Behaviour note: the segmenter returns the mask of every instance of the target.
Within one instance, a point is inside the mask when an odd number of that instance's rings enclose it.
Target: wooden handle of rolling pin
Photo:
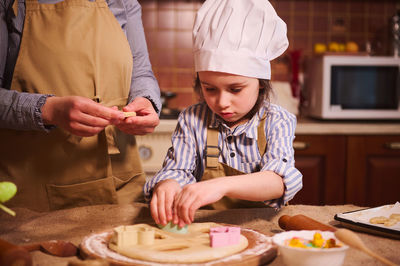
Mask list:
[[[30,253],[25,249],[16,245],[10,243],[4,240],[0,239],[0,265],[5,266],[12,266],[16,265],[21,266],[31,266],[32,264],[32,259]]]
[[[281,216],[278,221],[280,227],[285,230],[287,231],[292,230],[313,230],[330,231],[334,232],[337,229],[333,227],[326,224],[324,224],[304,215],[299,214],[299,215],[292,216],[286,215]]]

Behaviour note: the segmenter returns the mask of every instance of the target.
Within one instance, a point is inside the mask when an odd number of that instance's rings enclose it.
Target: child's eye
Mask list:
[[[237,93],[241,92],[242,88],[238,87],[239,88],[232,88],[230,89],[232,93]]]
[[[213,87],[205,87],[205,90],[208,92],[214,92],[216,89]]]

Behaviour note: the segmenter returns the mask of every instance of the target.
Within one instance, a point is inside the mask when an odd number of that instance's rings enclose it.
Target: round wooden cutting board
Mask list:
[[[113,234],[113,229],[89,235],[90,236],[85,237],[80,245],[81,255],[86,258],[100,259],[104,259],[113,265],[135,265],[142,266],[153,265],[151,266],[166,265],[192,265],[190,266],[201,265],[218,266],[223,265],[244,266],[263,265],[273,260],[277,254],[277,247],[272,243],[272,239],[265,235],[251,229],[241,228],[241,234],[247,238],[248,242],[248,247],[244,250],[238,253],[229,256],[208,262],[184,264],[170,264],[153,262],[133,259],[117,253],[114,251],[108,248],[108,244]]]

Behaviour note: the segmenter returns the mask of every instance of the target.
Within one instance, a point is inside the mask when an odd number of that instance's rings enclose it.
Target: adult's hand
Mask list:
[[[159,182],[154,188],[151,202],[150,203],[150,208],[151,214],[155,222],[158,224],[166,225],[170,221],[173,219],[173,207],[174,199],[179,193],[182,190],[178,182],[172,179],[168,179]]]
[[[75,135],[85,137],[96,135],[107,126],[112,124],[116,124],[125,119],[122,112],[109,107],[106,107],[87,98],[79,96],[66,96],[64,97],[48,97],[42,108],[42,118],[45,125],[55,125]]]
[[[136,112],[136,116],[129,117],[123,120],[123,121],[116,125],[120,130],[128,134],[135,135],[144,135],[153,132],[155,128],[159,123],[159,118],[151,102],[147,99],[142,97],[138,97],[129,104],[123,108],[123,111],[128,112]]]

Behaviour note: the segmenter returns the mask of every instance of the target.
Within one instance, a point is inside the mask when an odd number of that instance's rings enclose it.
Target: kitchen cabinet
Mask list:
[[[345,193],[344,189],[345,185],[346,149],[346,136],[317,135],[297,135],[294,143],[295,153],[295,165],[303,175],[303,189],[297,193],[295,197],[290,203],[299,204],[326,205],[324,204],[343,204],[345,201]]]
[[[400,136],[348,136],[347,156],[346,185],[346,202],[361,206],[368,206],[372,207],[387,204],[392,204],[400,200]]]
[[[294,145],[295,151],[296,166],[303,174],[303,188],[290,203],[297,204],[332,205],[339,204],[352,204],[371,207],[394,203],[400,200],[400,135],[297,135]]]

